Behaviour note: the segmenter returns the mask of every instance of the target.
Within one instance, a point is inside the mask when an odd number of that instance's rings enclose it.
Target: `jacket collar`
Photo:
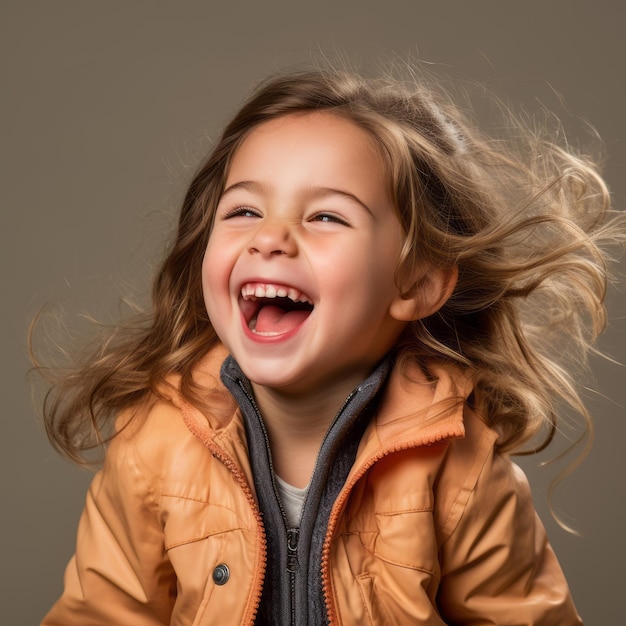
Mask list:
[[[396,365],[385,390],[376,425],[381,441],[385,444],[393,444],[399,437],[403,440],[415,437],[428,443],[433,443],[444,438],[464,436],[463,407],[473,387],[471,375],[450,364],[443,365],[432,361],[424,366],[414,360],[401,361]]]
[[[392,365],[388,356],[364,383],[353,393],[374,395],[387,378],[376,418],[367,427],[357,455],[357,463],[382,456],[394,450],[433,444],[443,440],[464,436],[463,413],[465,402],[473,388],[471,375],[452,365],[429,362],[425,365],[413,360],[400,360]],[[197,368],[193,378],[216,400],[210,412],[201,412],[179,397],[171,399],[182,408],[186,424],[194,434],[206,443],[209,439],[225,446],[245,468],[245,433],[241,412],[233,397],[219,380],[220,369],[234,380],[240,378],[244,387],[249,384],[235,362],[223,346],[219,345],[210,351]]]

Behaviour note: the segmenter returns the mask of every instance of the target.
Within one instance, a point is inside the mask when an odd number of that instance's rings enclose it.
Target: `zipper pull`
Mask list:
[[[298,568],[298,562],[297,551],[299,536],[299,528],[292,528],[287,530],[287,546],[288,550],[287,559],[287,571],[291,573],[297,572]]]

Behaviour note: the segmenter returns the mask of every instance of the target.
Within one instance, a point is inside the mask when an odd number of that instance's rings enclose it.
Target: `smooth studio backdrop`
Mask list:
[[[65,463],[50,449],[29,395],[26,335],[29,320],[45,302],[65,306],[66,319],[85,326],[77,317],[83,311],[105,321],[115,319],[120,294],[145,299],[152,269],[163,251],[185,185],[203,153],[256,81],[277,69],[302,66],[315,57],[343,55],[368,72],[381,60],[418,58],[433,64],[433,71],[483,82],[531,110],[541,101],[561,112],[569,123],[576,116],[593,124],[605,142],[608,159],[605,170],[617,208],[623,208],[626,194],[626,120],[624,11],[622,3],[603,0],[592,2],[379,1],[293,2],[176,2],[136,0],[20,2],[5,0],[0,6],[0,59],[2,82],[0,219],[2,290],[2,409],[0,439],[1,523],[0,624],[35,625],[61,591],[63,570],[73,551],[77,521],[91,474]],[[595,380],[584,381],[599,393],[588,395],[597,425],[596,445],[584,465],[557,490],[554,503],[565,519],[582,533],[582,538],[566,534],[551,520],[546,501],[547,487],[559,467],[537,468],[550,455],[522,461],[533,485],[536,503],[570,583],[577,606],[589,625],[617,626],[623,623],[623,566],[625,555],[626,436],[624,367],[594,359]],[[614,288],[610,295],[611,325],[601,344],[616,360],[626,359],[625,294]]]

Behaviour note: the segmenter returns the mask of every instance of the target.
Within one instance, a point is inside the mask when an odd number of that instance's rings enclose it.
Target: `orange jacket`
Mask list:
[[[391,373],[378,414],[364,433],[353,468],[332,510],[324,547],[322,576],[329,618],[332,624],[454,624],[567,626],[580,623],[565,580],[534,509],[526,478],[508,458],[493,451],[497,436],[463,403],[472,387],[467,377],[436,369],[437,383],[431,383],[419,372]],[[152,404],[112,441],[102,470],[93,480],[79,526],[76,553],[66,569],[64,593],[42,622],[42,626],[154,626],[166,624],[203,626],[252,624],[260,598],[267,556],[264,532],[253,489],[245,433],[239,409],[217,378],[224,354],[220,349],[207,356],[197,376],[216,408],[208,416],[177,398]]]

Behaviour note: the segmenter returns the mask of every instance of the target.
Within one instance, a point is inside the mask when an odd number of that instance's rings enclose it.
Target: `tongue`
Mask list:
[[[283,334],[303,323],[311,311],[303,310],[292,310],[288,311],[277,306],[271,305],[266,305],[259,310],[256,321],[255,332],[263,334]]]

